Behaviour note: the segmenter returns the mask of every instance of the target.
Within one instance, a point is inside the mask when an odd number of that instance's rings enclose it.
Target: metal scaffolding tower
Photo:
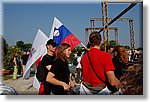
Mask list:
[[[109,44],[108,28],[108,3],[104,1],[104,2],[101,3],[102,7],[102,22],[104,30],[103,30],[104,44],[104,49],[106,52],[106,39],[107,41],[108,46]]]
[[[116,20],[119,21],[129,21],[129,26],[130,30],[129,28],[130,32],[130,43],[131,49],[135,49],[135,40],[134,27],[133,21],[135,21],[131,18],[120,18]],[[103,23],[104,18],[91,18],[90,20],[91,24],[94,24],[95,21],[102,21]],[[105,43],[104,43],[106,47],[106,35],[105,33],[107,32],[104,33],[103,31],[103,35],[105,35],[104,37],[104,41]],[[108,21],[112,20],[112,18],[107,18]],[[93,27],[91,28],[95,27],[95,25],[90,27]],[[107,39],[108,42],[110,40],[108,39]],[[107,38],[109,38],[108,36]],[[105,27],[105,29],[106,29],[106,28]],[[93,28],[93,30],[94,30],[94,29]],[[104,29],[104,31],[105,31],[105,30]],[[116,34],[117,34],[117,33],[116,32]],[[109,34],[108,35],[109,37]]]
[[[93,31],[104,29],[102,28],[85,28],[86,36],[86,43],[88,43],[88,39],[89,33],[87,32],[92,31],[95,30]],[[115,38],[116,44],[118,44],[118,28],[116,27],[111,27],[106,30],[114,30]]]
[[[130,37],[131,49],[135,49],[135,36],[133,26],[133,19],[131,19],[129,20],[130,32]]]

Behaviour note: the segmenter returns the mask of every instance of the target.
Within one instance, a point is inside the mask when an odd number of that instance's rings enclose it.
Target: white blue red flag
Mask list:
[[[53,38],[56,43],[56,44],[60,45],[62,43],[66,43],[70,45],[71,46],[71,50],[73,50],[77,45],[81,43],[80,39],[79,41],[78,39],[75,35],[70,32],[55,16],[54,20],[50,35],[50,37],[51,39],[53,34]]]

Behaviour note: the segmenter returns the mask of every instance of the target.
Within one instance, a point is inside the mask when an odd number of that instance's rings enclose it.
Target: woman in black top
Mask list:
[[[69,44],[63,43],[58,47],[57,57],[52,66],[47,76],[46,81],[51,83],[52,85],[53,83],[52,92],[53,94],[58,95],[66,95],[68,90],[70,89],[69,80],[70,71],[68,67],[68,59],[70,56],[71,52],[71,48]]]

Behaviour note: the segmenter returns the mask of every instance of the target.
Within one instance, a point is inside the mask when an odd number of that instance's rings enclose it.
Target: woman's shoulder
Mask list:
[[[54,62],[57,64],[63,63],[63,60],[60,58],[56,58]]]

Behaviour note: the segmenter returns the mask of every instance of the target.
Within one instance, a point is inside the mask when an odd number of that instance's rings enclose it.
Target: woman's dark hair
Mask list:
[[[61,58],[67,60],[66,55],[62,52],[65,50],[70,47],[72,47],[70,45],[66,43],[63,43],[58,47],[57,58]]]
[[[125,69],[124,72],[124,73],[120,80],[121,82],[121,88],[124,95],[143,95],[143,65],[142,61],[140,62],[137,63],[139,64],[131,64],[128,66],[127,67],[126,71]]]
[[[99,46],[102,40],[101,36],[99,32],[97,32],[95,31],[91,33],[89,37],[90,44],[92,47],[96,45]]]

